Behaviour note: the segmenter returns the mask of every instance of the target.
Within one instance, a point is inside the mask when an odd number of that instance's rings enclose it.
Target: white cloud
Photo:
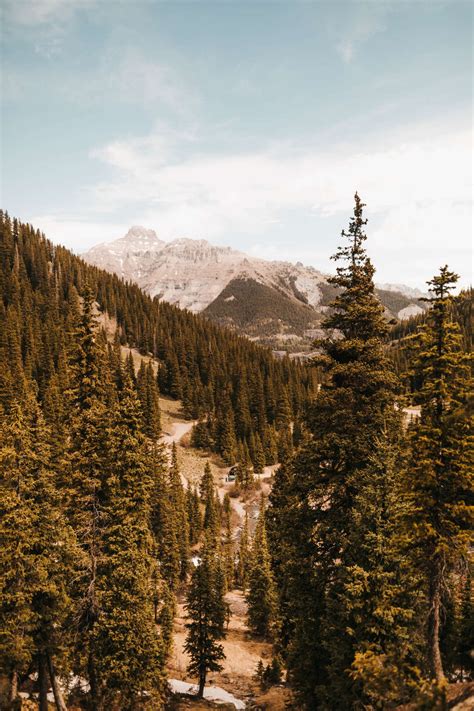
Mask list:
[[[458,262],[467,259],[472,215],[470,154],[471,136],[469,131],[453,126],[449,131],[434,125],[408,128],[405,132],[375,138],[361,146],[340,145],[332,149],[306,149],[276,145],[257,153],[196,154],[180,159],[174,157],[175,146],[180,142],[179,134],[157,131],[147,137],[113,142],[95,151],[93,155],[110,166],[113,178],[90,188],[97,211],[113,214],[117,209],[126,207],[142,222],[155,227],[165,239],[183,235],[224,239],[228,233],[267,234],[269,224],[283,220],[288,213],[307,214],[309,209],[320,218],[341,215],[341,228],[350,213],[353,192],[356,188],[367,202],[371,221],[371,250],[379,264],[389,258],[405,268],[406,255],[410,255],[410,267],[427,260],[435,266],[453,256]],[[295,245],[294,260],[300,258]]]
[[[353,11],[348,14],[346,20],[347,24],[345,28],[339,28],[340,39],[336,42],[336,49],[345,63],[351,63],[360,47],[376,34],[385,30],[387,26],[386,21],[386,17],[391,8],[389,4],[384,2],[354,2],[349,8]]]
[[[97,0],[3,0],[3,8],[6,20],[13,24],[28,26],[43,25],[51,23],[62,23],[68,21],[74,14],[77,10],[90,7],[97,3]]]
[[[113,240],[123,236],[129,228],[128,223],[91,221],[86,218],[80,219],[70,215],[39,214],[29,218],[29,222],[42,231],[52,242],[72,248],[79,252],[83,252],[96,244]]]
[[[208,206],[210,215],[226,214],[237,219],[248,211],[256,211],[266,220],[275,218],[280,209],[311,207],[326,216],[347,209],[347,197],[356,187],[367,196],[372,211],[384,210],[393,205],[443,203],[452,204],[470,199],[470,166],[467,157],[471,141],[470,131],[458,129],[443,135],[437,135],[422,127],[416,135],[394,142],[388,137],[363,146],[342,145],[331,150],[295,148],[290,154],[287,145],[275,146],[257,153],[197,154],[178,160],[172,158],[174,145],[184,138],[179,134],[157,132],[142,138],[114,142],[94,151],[93,155],[111,166],[115,171],[115,177],[96,186],[93,191],[101,207],[113,209],[120,203],[153,202],[170,207],[192,205]]]
[[[29,37],[36,53],[50,59],[62,53],[65,40],[67,28],[74,19],[77,12],[90,9],[98,5],[99,0],[2,0],[2,20],[8,28],[8,32],[18,32],[21,38]]]
[[[90,207],[90,222],[45,216],[34,219],[52,238],[86,246],[124,234],[131,223],[153,227],[164,240],[179,236],[202,237],[229,243],[229,235],[245,235],[252,252],[270,258],[297,260],[327,269],[321,260],[324,252],[332,253],[335,249],[327,247],[329,223],[333,234],[335,218],[344,228],[352,209],[352,197],[356,188],[367,204],[369,248],[377,268],[379,281],[402,281],[419,285],[444,263],[461,272],[465,283],[469,281],[470,238],[472,226],[471,132],[457,125],[441,126],[433,124],[408,127],[393,133],[370,137],[364,144],[350,145],[335,144],[329,149],[275,144],[257,153],[222,153],[198,152],[198,136],[160,127],[147,136],[116,141],[95,150],[91,156],[108,166],[111,178],[85,189]],[[127,224],[117,223],[117,214],[127,215]],[[275,234],[275,245],[269,248],[268,234]]]

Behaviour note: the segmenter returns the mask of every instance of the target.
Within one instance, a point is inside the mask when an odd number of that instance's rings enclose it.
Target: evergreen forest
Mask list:
[[[314,343],[315,355],[309,362],[275,357],[271,351],[207,320],[146,295],[135,285],[89,265],[63,247],[54,245],[34,227],[0,213],[0,707],[20,710],[27,690],[39,710],[136,711],[175,708],[167,679],[179,604],[185,611],[187,674],[195,681],[197,698],[204,697],[209,678],[225,668],[225,641],[231,615],[228,595],[237,589],[246,605],[248,639],[264,641],[272,651],[266,666],[261,659],[254,673],[262,689],[283,688],[288,709],[315,711],[398,709],[447,709],[456,686],[464,693],[474,679],[474,608],[471,551],[474,455],[472,421],[472,290],[456,295],[458,276],[445,265],[428,282],[427,312],[400,324],[388,324],[374,286],[375,269],[367,253],[365,206],[356,192],[353,212],[334,257],[334,300],[324,325],[329,337]],[[182,474],[183,449],[165,444],[162,405],[175,400],[189,426],[188,450],[197,451],[203,468],[193,485]],[[228,489],[217,486],[215,461],[228,473]]]

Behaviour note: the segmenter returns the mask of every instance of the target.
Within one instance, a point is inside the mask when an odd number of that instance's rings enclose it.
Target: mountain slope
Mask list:
[[[319,284],[324,281],[324,276],[314,269],[283,262],[274,262],[253,258],[229,247],[214,246],[205,240],[177,239],[168,243],[162,242],[153,231],[144,228],[134,227],[121,239],[94,247],[82,256],[87,262],[116,273],[122,277],[136,282],[151,295],[196,312],[202,311],[219,296],[230,281],[238,277],[244,277],[280,290],[289,298],[316,306],[320,300]]]
[[[297,300],[289,298],[282,290],[260,283],[253,279],[241,276],[232,280],[212,303],[202,312],[222,325],[233,326],[253,337],[260,338],[278,333],[281,337],[285,337],[285,330],[291,330],[290,334],[303,335],[304,331],[315,325],[316,315],[314,308]]]
[[[327,277],[315,269],[301,264],[257,259],[229,247],[215,246],[204,240],[179,239],[166,243],[159,239],[155,232],[134,226],[125,237],[107,244],[98,245],[83,255],[86,261],[135,282],[150,295],[194,312],[204,312],[207,317],[234,328],[253,338],[273,338],[273,342],[282,342],[293,336],[296,340],[304,338],[304,332],[319,326],[330,302],[333,291],[327,281]],[[421,312],[426,308],[419,300],[417,290],[408,290],[406,294],[391,284],[377,292],[386,309],[388,318],[403,319]]]
[[[273,438],[277,402],[289,400],[292,420],[296,417],[301,405],[316,388],[314,373],[300,364],[274,358],[270,351],[212,323],[208,319],[150,297],[135,284],[126,283],[115,275],[89,265],[63,247],[55,246],[29,225],[10,220],[8,215],[0,212],[0,356],[5,366],[0,373],[0,405],[7,409],[12,395],[23,384],[19,374],[24,371],[35,381],[39,399],[53,398],[59,367],[67,371],[69,341],[75,329],[78,304],[86,283],[91,287],[100,311],[116,322],[116,344],[137,348],[140,353],[153,356],[159,364],[157,378],[161,393],[183,401],[184,415],[190,419],[207,419],[209,427],[206,445],[223,455],[231,463],[236,461],[238,446],[250,446],[258,433],[262,443]],[[245,399],[245,413],[234,423],[232,414],[241,399]],[[125,265],[131,257],[126,248],[122,253]],[[149,241],[143,243],[146,252],[150,252]]]

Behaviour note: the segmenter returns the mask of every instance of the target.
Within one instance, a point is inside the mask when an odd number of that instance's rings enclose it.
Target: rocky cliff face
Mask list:
[[[166,242],[160,240],[154,231],[137,226],[130,228],[125,236],[110,243],[96,245],[82,256],[88,262],[127,279],[135,281],[139,283],[147,269],[147,264],[156,257],[165,246]]]
[[[95,246],[83,256],[86,261],[113,272],[124,278],[135,282],[151,295],[196,312],[205,312],[209,317],[238,329],[254,338],[270,338],[285,341],[293,337],[297,340],[305,339],[304,334],[319,326],[333,294],[325,276],[316,269],[302,265],[253,258],[232,248],[213,245],[205,240],[177,239],[171,242],[163,242],[153,230],[135,226],[122,238],[110,243]],[[388,317],[404,318],[424,308],[414,294],[406,295],[389,284],[379,295],[386,308]]]
[[[96,246],[83,255],[85,260],[102,268],[112,271],[125,278],[136,282],[150,294],[195,312],[202,311],[218,297],[230,281],[236,278],[252,279],[259,283],[283,291],[288,298],[317,306],[321,299],[319,284],[325,281],[324,276],[315,269],[283,262],[271,262],[250,257],[243,253],[228,247],[215,246],[204,240],[179,239],[166,243],[159,239],[155,231],[133,226],[124,237],[113,242]]]

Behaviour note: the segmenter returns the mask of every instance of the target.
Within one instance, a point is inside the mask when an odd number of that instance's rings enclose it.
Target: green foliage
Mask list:
[[[469,534],[472,523],[474,454],[472,428],[472,419],[468,414],[467,401],[472,391],[472,379],[470,373],[470,356],[464,352],[459,325],[453,322],[451,314],[452,299],[450,293],[459,277],[444,267],[429,283],[431,308],[425,325],[418,335],[414,366],[414,371],[420,385],[416,400],[421,406],[421,416],[411,429],[411,460],[407,475],[406,486],[411,507],[407,521],[407,534],[411,540],[414,559],[424,572],[429,614],[427,621],[427,642],[432,677],[439,683],[443,682],[444,674],[439,642],[442,596],[451,572],[467,553]]]
[[[200,507],[199,495],[196,488],[193,489],[189,486],[186,490],[186,508],[189,527],[189,542],[191,546],[196,544],[199,540],[203,525]]]
[[[222,645],[218,642],[224,635],[223,604],[223,591],[222,586],[219,582],[219,569],[214,547],[206,545],[203,551],[201,562],[193,570],[185,608],[190,621],[185,625],[188,631],[184,648],[191,658],[188,667],[188,673],[193,676],[197,676],[199,681],[198,695],[202,698],[208,671],[218,671],[222,669],[221,662],[225,657]]]
[[[181,478],[177,456],[177,451],[176,444],[173,442],[171,464],[169,476],[170,508],[173,513],[173,517],[179,554],[179,576],[182,581],[186,580],[188,566],[189,548],[189,528],[185,500],[185,495]]]
[[[1,621],[0,650],[1,672],[6,675],[26,673],[32,664],[37,664],[46,655],[61,666],[66,660],[67,646],[65,642],[71,609],[71,583],[80,555],[75,535],[67,521],[56,486],[58,473],[54,469],[51,457],[50,433],[34,400],[30,396],[23,407],[18,403],[12,405],[10,413],[1,415],[2,442],[0,448],[0,536],[2,541],[0,556],[0,617]]]
[[[282,668],[282,664],[279,657],[273,657],[271,664],[265,666],[260,658],[256,672],[256,677],[260,684],[262,689],[265,690],[274,685],[281,684]]]
[[[212,472],[208,461],[206,463],[203,476],[201,479],[200,486],[201,495],[205,508],[203,522],[203,529],[213,538],[216,546],[221,526],[221,515],[219,498],[215,487]]]
[[[86,669],[93,708],[101,709],[119,703],[125,707],[133,706],[146,688],[151,699],[162,697],[164,649],[154,622],[154,590],[156,586],[156,565],[153,555],[155,545],[152,532],[153,518],[151,499],[156,483],[153,453],[144,434],[140,402],[131,376],[133,369],[131,361],[117,368],[121,388],[114,393],[111,378],[104,374],[101,379],[93,377],[103,359],[103,349],[95,334],[94,320],[88,302],[85,298],[83,315],[78,333],[78,355],[73,379],[74,406],[71,413],[71,436],[69,440],[70,494],[70,516],[87,563],[76,578],[75,599],[78,611],[77,646],[85,669],[77,668],[83,675]]]
[[[371,674],[351,676],[351,665],[375,658],[402,667],[414,649],[412,623],[416,601],[406,580],[410,572],[401,563],[403,556],[396,543],[397,522],[403,502],[397,489],[401,426],[396,407],[397,381],[383,348],[387,329],[382,307],[375,294],[373,281],[374,269],[366,253],[362,202],[356,193],[354,213],[348,231],[341,234],[347,241],[334,256],[341,263],[330,283],[337,287],[333,309],[324,326],[332,334],[335,328],[340,335],[318,343],[321,353],[316,362],[323,372],[323,386],[305,416],[306,435],[296,453],[276,475],[268,517],[274,568],[279,588],[282,619],[280,639],[286,652],[290,674],[304,708],[348,708],[371,701]]]
[[[249,525],[248,513],[246,511],[245,514],[244,523],[241,531],[239,543],[237,569],[236,573],[237,581],[242,590],[245,592],[248,586],[248,582],[250,563],[250,548]]]
[[[230,590],[234,588],[235,570],[235,563],[234,542],[231,525],[231,507],[229,495],[226,493],[224,500],[223,512],[224,516],[224,536],[222,544],[222,561],[225,577],[226,590]]]
[[[393,326],[389,335],[389,354],[393,361],[409,392],[416,392],[421,385],[413,370],[413,351],[418,339],[417,333],[428,321],[429,309],[423,314],[412,317]],[[450,310],[452,321],[458,325],[460,330],[462,350],[466,353],[472,352],[472,338],[474,321],[473,308],[473,289],[462,290],[457,296],[451,298]]]
[[[259,347],[229,331],[222,330],[207,320],[147,296],[135,285],[122,282],[118,277],[86,264],[64,248],[54,246],[30,226],[13,221],[2,211],[0,218],[2,273],[2,304],[0,310],[0,354],[6,367],[0,374],[0,402],[7,410],[12,398],[25,391],[25,377],[32,377],[37,384],[40,401],[48,399],[51,416],[60,422],[61,396],[68,385],[64,354],[73,338],[74,318],[79,309],[79,293],[83,294],[85,285],[94,295],[100,311],[117,320],[115,343],[138,349],[142,354],[153,355],[160,364],[156,380],[148,365],[138,376],[138,387],[146,434],[153,439],[159,430],[156,381],[162,394],[182,399],[187,416],[205,421],[207,430],[199,445],[220,452],[230,464],[235,462],[236,436],[235,427],[243,427],[246,431],[244,438],[248,444],[251,431],[263,437],[265,426],[273,421],[272,405],[265,406],[265,389],[276,399],[284,388],[288,392],[291,408],[298,408],[315,388],[313,374],[301,364],[286,359],[276,362],[269,350]],[[242,404],[240,414],[244,419],[231,427],[228,421],[229,413],[237,412],[237,399]],[[129,356],[128,365],[129,375],[135,385],[135,373]],[[87,307],[91,312],[95,309],[91,301]]]
[[[251,560],[248,575],[248,589],[246,596],[248,607],[248,620],[249,626],[255,634],[269,639],[273,638],[277,629],[277,594],[271,566],[267,540],[265,517],[265,504],[262,496],[259,516],[253,542]]]
[[[151,361],[146,367],[143,360],[137,375],[137,391],[143,413],[144,423],[144,432],[150,439],[155,440],[159,437],[161,430],[161,421],[158,388]]]
[[[277,289],[259,283],[252,279],[236,278],[231,281],[219,295],[204,311],[221,325],[235,327],[243,329],[251,335],[266,336],[280,333],[282,328],[282,321],[288,323],[292,333],[301,335],[304,330],[311,327],[316,317],[314,310],[309,305],[291,300]]]
[[[139,401],[126,375],[118,409],[113,413],[108,450],[109,461],[114,463],[106,484],[106,493],[101,516],[107,522],[101,534],[101,547],[97,565],[97,618],[90,635],[97,679],[99,704],[108,709],[118,697],[123,708],[132,707],[145,689],[158,700],[164,684],[163,667],[163,654],[160,636],[154,623],[152,579],[155,565],[152,555],[153,541],[148,524],[153,481],[148,464],[146,439],[141,431]]]
[[[474,676],[474,660],[472,652],[474,648],[474,604],[471,580],[471,571],[468,569],[463,583],[460,609],[459,624],[459,636],[457,648],[457,662],[460,666],[462,675],[472,679]]]
[[[150,463],[153,480],[151,497],[150,526],[155,540],[156,554],[160,564],[161,575],[171,590],[176,590],[178,586],[180,577],[180,551],[178,543],[178,533],[176,521],[176,516],[171,504],[172,498],[166,456],[161,446],[153,445],[150,452]]]

